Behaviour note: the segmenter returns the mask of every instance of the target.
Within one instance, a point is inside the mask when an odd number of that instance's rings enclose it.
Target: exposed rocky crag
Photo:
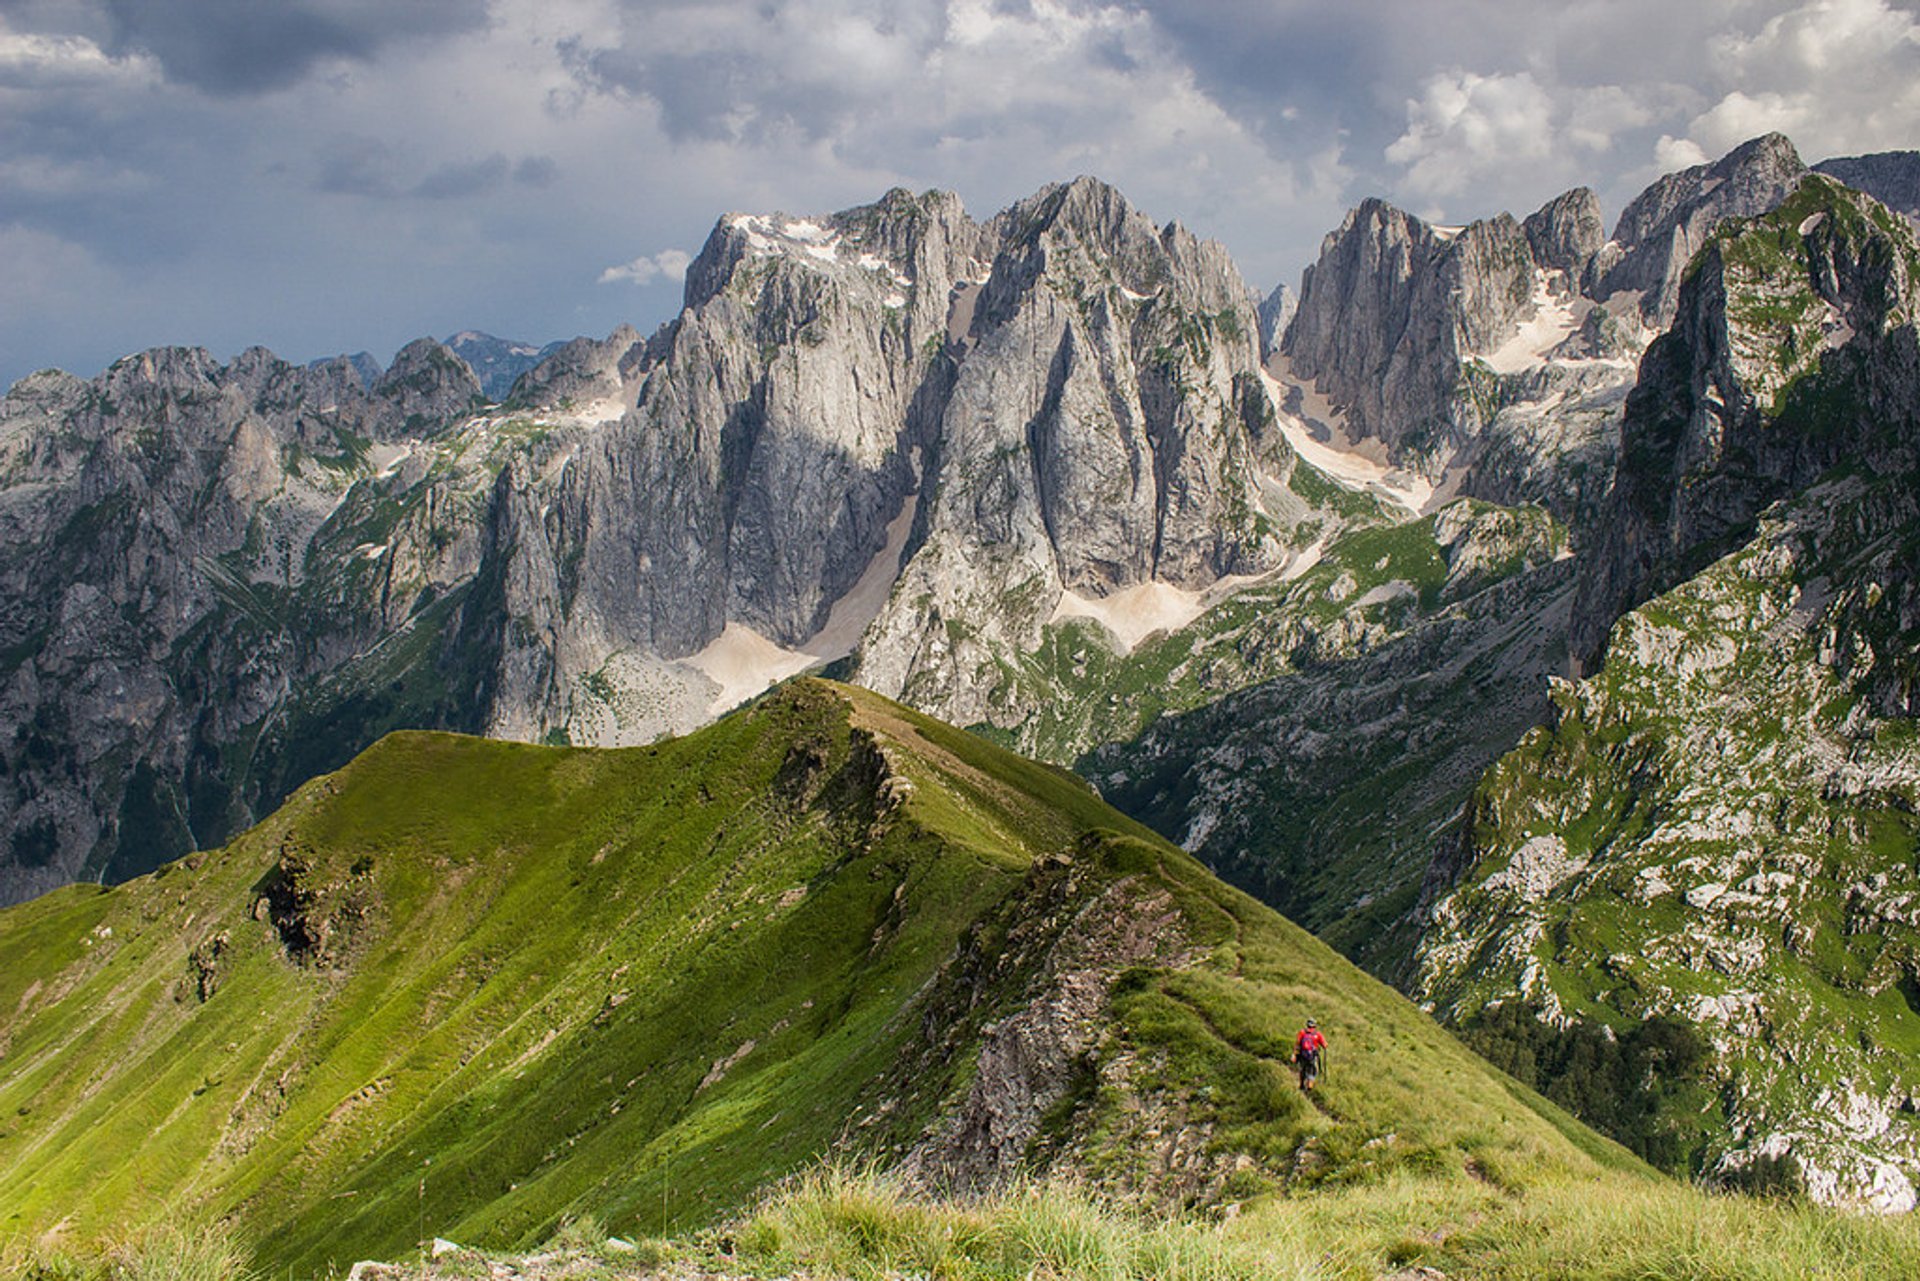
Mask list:
[[[1327,429],[1354,442],[1378,441],[1387,461],[1427,475],[1441,490],[1505,503],[1541,501],[1584,536],[1611,473],[1623,397],[1648,338],[1671,322],[1685,266],[1725,219],[1762,213],[1776,205],[1806,172],[1786,138],[1769,134],[1717,161],[1662,178],[1631,202],[1608,240],[1593,192],[1577,187],[1517,224],[1505,214],[1456,229],[1435,227],[1377,200],[1363,203],[1327,241],[1303,284],[1298,313],[1280,343],[1280,377],[1309,385],[1328,401]]]
[[[1507,214],[1458,228],[1437,228],[1376,198],[1357,207],[1325,242],[1319,259],[1304,275],[1298,308],[1282,343],[1288,375],[1313,384],[1343,412],[1352,439],[1377,439],[1396,460],[1412,460],[1429,474],[1444,468],[1463,442],[1483,426],[1483,405],[1475,402],[1461,369],[1473,355],[1490,350],[1536,309],[1534,260],[1526,231]]]
[[[1829,159],[1814,166],[1814,171],[1831,177],[1849,187],[1864,192],[1912,221],[1920,221],[1920,151],[1894,151]]]
[[[1279,351],[1287,328],[1298,308],[1299,297],[1296,291],[1283,283],[1276,286],[1259,305],[1258,314],[1262,358],[1263,362]]]
[[[1913,318],[1920,249],[1906,223],[1868,198],[1814,175],[1766,217],[1727,224],[1696,259],[1679,294],[1677,324],[1650,349],[1630,405],[1608,533],[1583,566],[1574,640],[1612,625],[1595,675],[1554,687],[1554,718],[1487,775],[1431,883],[1436,900],[1419,954],[1417,990],[1442,1016],[1471,1022],[1488,1004],[1522,999],[1549,1019],[1623,1027],[1653,1015],[1679,1015],[1707,1033],[1720,1119],[1692,1156],[1706,1175],[1728,1179],[1781,1162],[1820,1200],[1911,1210],[1920,1173],[1913,982],[1920,969],[1914,852],[1920,781],[1915,675],[1920,671],[1920,489],[1920,355]]]
[[[395,648],[477,569],[481,551],[465,482],[428,462],[441,447],[430,439],[480,396],[469,368],[437,343],[412,344],[368,389],[347,360],[299,369],[255,348],[223,367],[201,350],[163,349],[124,359],[88,383],[53,371],[24,379],[0,405],[0,655],[0,706],[12,730],[1,743],[0,899],[15,900],[79,877],[123,877],[198,844],[218,841],[247,820],[262,790],[270,801],[312,772],[302,734],[313,725],[294,705],[307,684],[385,646]],[[459,723],[458,697],[447,698],[437,718]]]
[[[443,345],[468,364],[488,399],[496,402],[506,398],[519,376],[543,362],[564,344],[555,342],[541,346],[500,338],[475,330],[464,330],[447,338]]]
[[[1825,177],[1812,177],[1770,216],[1716,237],[1697,257],[1682,289],[1674,327],[1651,346],[1627,408],[1619,467],[1600,536],[1585,564],[1573,639],[1577,654],[1590,656],[1623,609],[1689,576],[1750,535],[1754,520],[1768,504],[1803,489],[1843,460],[1876,469],[1888,448],[1904,448],[1920,405],[1920,362],[1910,318],[1915,271],[1910,230],[1883,207]]]
[[[4,404],[8,585],[1,612],[13,722],[2,838],[13,842],[0,894],[15,899],[81,875],[116,877],[229,833],[290,787],[398,724],[462,726],[510,737],[628,744],[702,723],[775,677],[852,654],[861,680],[968,721],[1016,724],[1028,714],[1003,664],[1034,647],[1065,596],[1095,601],[1142,586],[1201,593],[1224,577],[1266,572],[1352,519],[1325,483],[1290,486],[1296,466],[1260,377],[1254,300],[1221,247],[1149,221],[1104,184],[1087,179],[1052,187],[980,224],[950,195],[904,193],[822,219],[730,214],[689,269],[684,313],[649,339],[630,329],[559,345],[496,408],[456,352],[423,339],[369,383],[345,360],[301,370],[254,351],[223,369],[202,352],[149,352],[87,383],[52,373],[24,381]]]
[[[852,654],[855,679],[966,722],[1016,722],[1028,712],[994,673],[1008,656],[1032,650],[1065,591],[1097,598],[1154,582],[1200,591],[1224,576],[1273,569],[1305,541],[1317,505],[1286,488],[1295,460],[1278,432],[1258,373],[1253,300],[1223,250],[1176,227],[1157,228],[1107,186],[1087,178],[1047,189],[981,225],[951,195],[893,193],[878,204],[816,220],[734,214],[722,222],[688,273],[686,311],[652,339],[573,344],[520,382],[514,402],[535,414],[591,409],[607,421],[578,439],[558,473],[510,472],[500,502],[541,517],[516,531],[504,647],[516,677],[491,691],[493,730],[526,737],[562,729],[577,741],[636,741],[697,722],[727,703],[734,669],[790,670]]]
[[[1609,246],[1602,250],[1594,269],[1593,296],[1604,300],[1625,292],[1654,327],[1664,328],[1676,314],[1680,285],[1690,262],[1725,218],[1757,216],[1771,209],[1796,187],[1807,171],[1789,139],[1777,132],[1752,140],[1718,160],[1662,177],[1623,209]]]

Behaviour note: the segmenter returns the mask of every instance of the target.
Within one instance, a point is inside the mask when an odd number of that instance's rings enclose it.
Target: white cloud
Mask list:
[[[683,281],[692,259],[691,255],[678,249],[667,249],[650,256],[642,256],[625,263],[608,267],[597,277],[600,284],[627,282],[638,285],[648,285],[658,280]]]
[[[1708,63],[1722,91],[1716,102],[1692,119],[1686,134],[1706,154],[1719,154],[1755,135],[1775,130],[1788,133],[1811,160],[1834,154],[1913,146],[1920,141],[1920,19],[1881,0],[1807,0],[1766,20],[1755,32],[1727,32],[1708,43]]]
[[[1658,140],[1655,147],[1655,161],[1661,172],[1672,172],[1706,164],[1710,158],[1700,146],[1688,139],[1679,139],[1663,134]]]
[[[1456,71],[1434,75],[1424,83],[1420,98],[1407,100],[1407,130],[1385,149],[1386,160],[1405,167],[1408,189],[1430,198],[1460,194],[1489,171],[1546,159],[1553,145],[1554,103],[1532,74],[1490,75]]]
[[[133,83],[158,82],[158,66],[145,55],[110,57],[95,41],[80,35],[15,33],[0,22],[0,87],[32,89],[79,87],[107,82]]]
[[[1785,125],[1810,158],[1920,143],[1920,72],[1907,0],[1609,0],[1605,5],[1472,0],[1469,7],[1400,0],[1337,7],[1314,0],[486,0],[445,0],[410,18],[405,48],[360,18],[390,12],[371,0],[295,0],[286,10],[351,16],[332,54],[269,40],[270,77],[250,79],[217,5],[184,5],[195,31],[115,40],[105,0],[0,1],[0,226],[41,227],[111,268],[117,288],[47,298],[72,324],[16,328],[0,346],[0,375],[56,360],[86,372],[124,349],[187,338],[228,352],[258,341],[300,358],[475,327],[534,341],[664,320],[681,262],[637,247],[698,244],[723,209],[819,214],[874,199],[892,185],[956,189],[982,218],[1048,182],[1090,172],[1111,181],[1150,214],[1223,239],[1258,288],[1295,274],[1348,205],[1373,193],[1459,221],[1505,208],[1520,214],[1576,182],[1593,185],[1616,210],[1660,169],[1700,162],[1764,128]],[[595,279],[653,288],[581,288]],[[358,195],[314,200],[313,186]],[[288,309],[286,296],[326,301]]]

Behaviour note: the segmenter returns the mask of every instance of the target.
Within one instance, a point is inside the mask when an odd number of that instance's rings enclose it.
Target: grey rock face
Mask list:
[[[1044,191],[998,216],[989,227],[999,244],[940,414],[914,537],[918,548],[861,651],[855,679],[963,723],[1017,724],[1027,716],[1001,666],[1005,656],[1030,651],[1065,590],[1096,599],[1155,581],[1195,590],[1223,576],[1271,568],[1305,540],[1291,533],[1310,507],[1285,487],[1295,460],[1277,430],[1259,373],[1252,297],[1222,248],[1173,225],[1157,229],[1106,185],[1083,179]]]
[[[1283,283],[1276,286],[1260,305],[1258,313],[1262,357],[1263,362],[1279,351],[1287,328],[1298,309],[1299,294]]]
[[[1328,240],[1306,280],[1298,314],[1287,330],[1278,367],[1289,378],[1318,388],[1354,440],[1379,440],[1391,462],[1421,470],[1443,490],[1498,502],[1541,501],[1582,532],[1591,524],[1618,439],[1621,398],[1651,332],[1671,322],[1686,265],[1728,218],[1755,216],[1775,207],[1806,171],[1785,137],[1769,134],[1715,162],[1663,178],[1634,200],[1607,241],[1594,193],[1579,187],[1552,200],[1518,226],[1504,215],[1453,232],[1435,228],[1375,200],[1362,204]]]
[[[1859,156],[1828,159],[1814,166],[1814,171],[1831,177],[1848,186],[1865,193],[1912,221],[1920,221],[1920,151],[1892,151]]]
[[[1573,636],[1576,654],[1595,654],[1614,620],[1633,605],[1696,571],[1747,535],[1763,507],[1804,487],[1845,458],[1871,465],[1880,441],[1910,431],[1920,400],[1920,360],[1910,319],[1917,261],[1912,230],[1883,207],[1823,176],[1813,176],[1749,233],[1712,242],[1680,291],[1676,324],[1650,348],[1626,408],[1620,461],[1602,537],[1585,565]]]
[[[1752,140],[1717,161],[1662,177],[1626,207],[1612,236],[1620,256],[1595,278],[1592,296],[1603,300],[1623,291],[1637,292],[1642,315],[1662,329],[1675,317],[1680,287],[1687,265],[1725,218],[1758,216],[1777,206],[1808,172],[1789,139],[1777,132]]]
[[[1507,214],[1460,229],[1438,229],[1383,202],[1372,199],[1357,207],[1324,243],[1319,260],[1306,272],[1298,311],[1286,333],[1285,354],[1291,376],[1314,384],[1344,412],[1351,437],[1381,440],[1391,456],[1437,477],[1460,448],[1471,443],[1490,414],[1461,370],[1475,353],[1490,351],[1535,309],[1535,264],[1527,233]]]
[[[468,365],[441,343],[423,337],[405,346],[371,389],[371,395],[391,406],[393,414],[384,414],[377,420],[392,434],[393,415],[398,415],[397,433],[412,436],[444,424],[483,405],[485,401],[479,382]]]
[[[1285,486],[1293,464],[1259,378],[1252,299],[1222,248],[1148,221],[1107,185],[1084,178],[1048,189],[980,225],[949,194],[894,191],[875,204],[819,218],[735,214],[722,219],[688,273],[683,314],[644,343],[630,332],[567,345],[522,378],[505,410],[551,435],[551,465],[502,471],[485,582],[509,624],[486,633],[500,678],[489,686],[486,722],[496,733],[533,738],[563,730],[576,741],[635,742],[700,723],[724,706],[733,679],[849,655],[857,679],[961,721],[1026,715],[1005,684],[980,678],[1031,647],[1066,590],[1097,597],[1156,581],[1188,589],[1280,563],[1296,525],[1316,509]]]
[[[1579,187],[1562,194],[1525,219],[1523,228],[1535,262],[1541,268],[1563,272],[1570,285],[1577,288],[1585,285],[1591,263],[1607,238],[1597,198],[1590,188]]]
[[[281,763],[307,749],[282,737],[301,717],[267,721],[310,676],[335,669],[401,630],[421,607],[474,571],[479,548],[446,484],[405,462],[407,430],[443,431],[435,406],[465,406],[477,389],[467,368],[436,345],[417,347],[369,392],[346,360],[300,369],[254,348],[223,368],[202,350],[167,348],[124,359],[90,382],[50,373],[25,380],[0,404],[0,714],[15,730],[0,740],[0,900],[11,901],[81,876],[124,876],[228,834],[285,791]]]
[[[476,330],[466,330],[446,338],[444,345],[472,369],[486,397],[494,402],[505,399],[520,375],[545,360],[564,344],[557,341],[541,347],[496,337]]]
[[[1278,564],[1317,507],[1287,487],[1293,465],[1260,379],[1254,301],[1221,247],[1149,222],[1106,185],[1085,179],[1048,189],[980,225],[949,194],[893,192],[873,205],[818,219],[736,214],[722,220],[688,274],[686,310],[648,341],[629,329],[557,347],[491,412],[470,366],[441,343],[412,343],[369,385],[345,359],[298,370],[256,350],[222,369],[203,352],[165,349],[120,364],[89,384],[51,374],[26,380],[5,403],[4,579],[0,641],[10,659],[3,702],[15,725],[3,837],[24,833],[2,893],[13,898],[82,874],[119,875],[213,838],[392,723],[455,724],[517,736],[631,742],[705,721],[777,665],[843,656],[869,634],[859,660],[871,681],[965,720],[1010,713],[1006,693],[978,673],[1034,641],[1066,589],[1095,597],[1155,581],[1189,589]]]

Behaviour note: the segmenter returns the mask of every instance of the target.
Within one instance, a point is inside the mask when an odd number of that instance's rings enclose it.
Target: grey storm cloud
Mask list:
[[[925,65],[941,44],[946,5],[937,0],[888,0],[871,4],[839,4],[800,0],[776,5],[748,0],[650,0],[622,5],[622,30],[618,41],[593,43],[583,37],[560,42],[563,61],[587,91],[651,101],[668,136],[684,141],[767,141],[786,136],[814,140],[831,137],[886,94],[911,90],[906,74]]]
[[[414,197],[438,201],[465,200],[498,191],[512,183],[531,188],[549,187],[558,177],[558,163],[549,155],[530,155],[513,162],[503,153],[495,152],[475,158],[442,163],[424,168],[406,162],[388,142],[377,138],[356,136],[335,139],[320,151],[312,187],[321,194],[390,199]]]
[[[292,85],[327,59],[367,60],[398,40],[449,36],[475,30],[488,20],[485,0],[107,0],[103,9],[109,25],[106,46],[113,52],[141,51],[153,55],[171,79],[219,96],[251,94]]]

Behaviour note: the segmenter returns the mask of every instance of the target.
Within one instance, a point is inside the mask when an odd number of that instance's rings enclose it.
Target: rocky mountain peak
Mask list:
[[[1699,568],[1745,537],[1765,505],[1805,487],[1844,458],[1870,464],[1891,442],[1920,440],[1920,350],[1916,348],[1913,302],[1920,254],[1911,225],[1871,198],[1822,175],[1807,175],[1789,196],[1765,216],[1728,223],[1706,247],[1680,287],[1674,326],[1651,345],[1627,405],[1611,515],[1585,569],[1574,629],[1576,652],[1592,654],[1623,611]]]
[[[1589,187],[1577,187],[1553,199],[1525,219],[1523,228],[1536,263],[1544,268],[1564,272],[1570,285],[1577,289],[1583,285],[1590,264],[1606,240],[1605,229],[1597,196]]]
[[[995,217],[988,230],[998,241],[994,278],[984,301],[1000,315],[1043,275],[1087,286],[1113,284],[1138,297],[1152,296],[1206,253],[1197,239],[1174,223],[1160,229],[1112,186],[1094,177],[1082,176],[1069,183],[1049,185]],[[1221,302],[1218,279],[1207,280],[1204,269],[1181,283],[1208,293],[1208,302]]]
[[[1259,305],[1258,318],[1260,329],[1262,362],[1280,349],[1286,330],[1298,308],[1299,298],[1298,293],[1282,282],[1276,286]]]
[[[1641,312],[1659,328],[1673,321],[1680,282],[1688,263],[1724,218],[1757,216],[1778,205],[1808,172],[1789,138],[1773,132],[1747,142],[1716,161],[1664,176],[1631,202],[1623,212],[1612,236],[1618,258],[1606,264],[1593,290],[1600,300],[1623,291],[1639,291]]]
[[[401,434],[416,436],[431,433],[486,401],[479,379],[465,361],[444,344],[430,338],[420,338],[403,347],[373,387],[373,395],[394,405]]]
[[[1491,351],[1536,305],[1536,266],[1527,233],[1506,213],[1459,227],[1436,227],[1379,199],[1369,199],[1348,213],[1340,228],[1325,240],[1319,260],[1305,272],[1298,309],[1283,341],[1291,376],[1315,384],[1344,414],[1349,435],[1380,440],[1396,460],[1437,476],[1475,437],[1486,413],[1462,382],[1462,363],[1476,353]],[[1571,241],[1578,218],[1566,212],[1559,231]],[[1536,226],[1544,236],[1551,227],[1551,215]]]

